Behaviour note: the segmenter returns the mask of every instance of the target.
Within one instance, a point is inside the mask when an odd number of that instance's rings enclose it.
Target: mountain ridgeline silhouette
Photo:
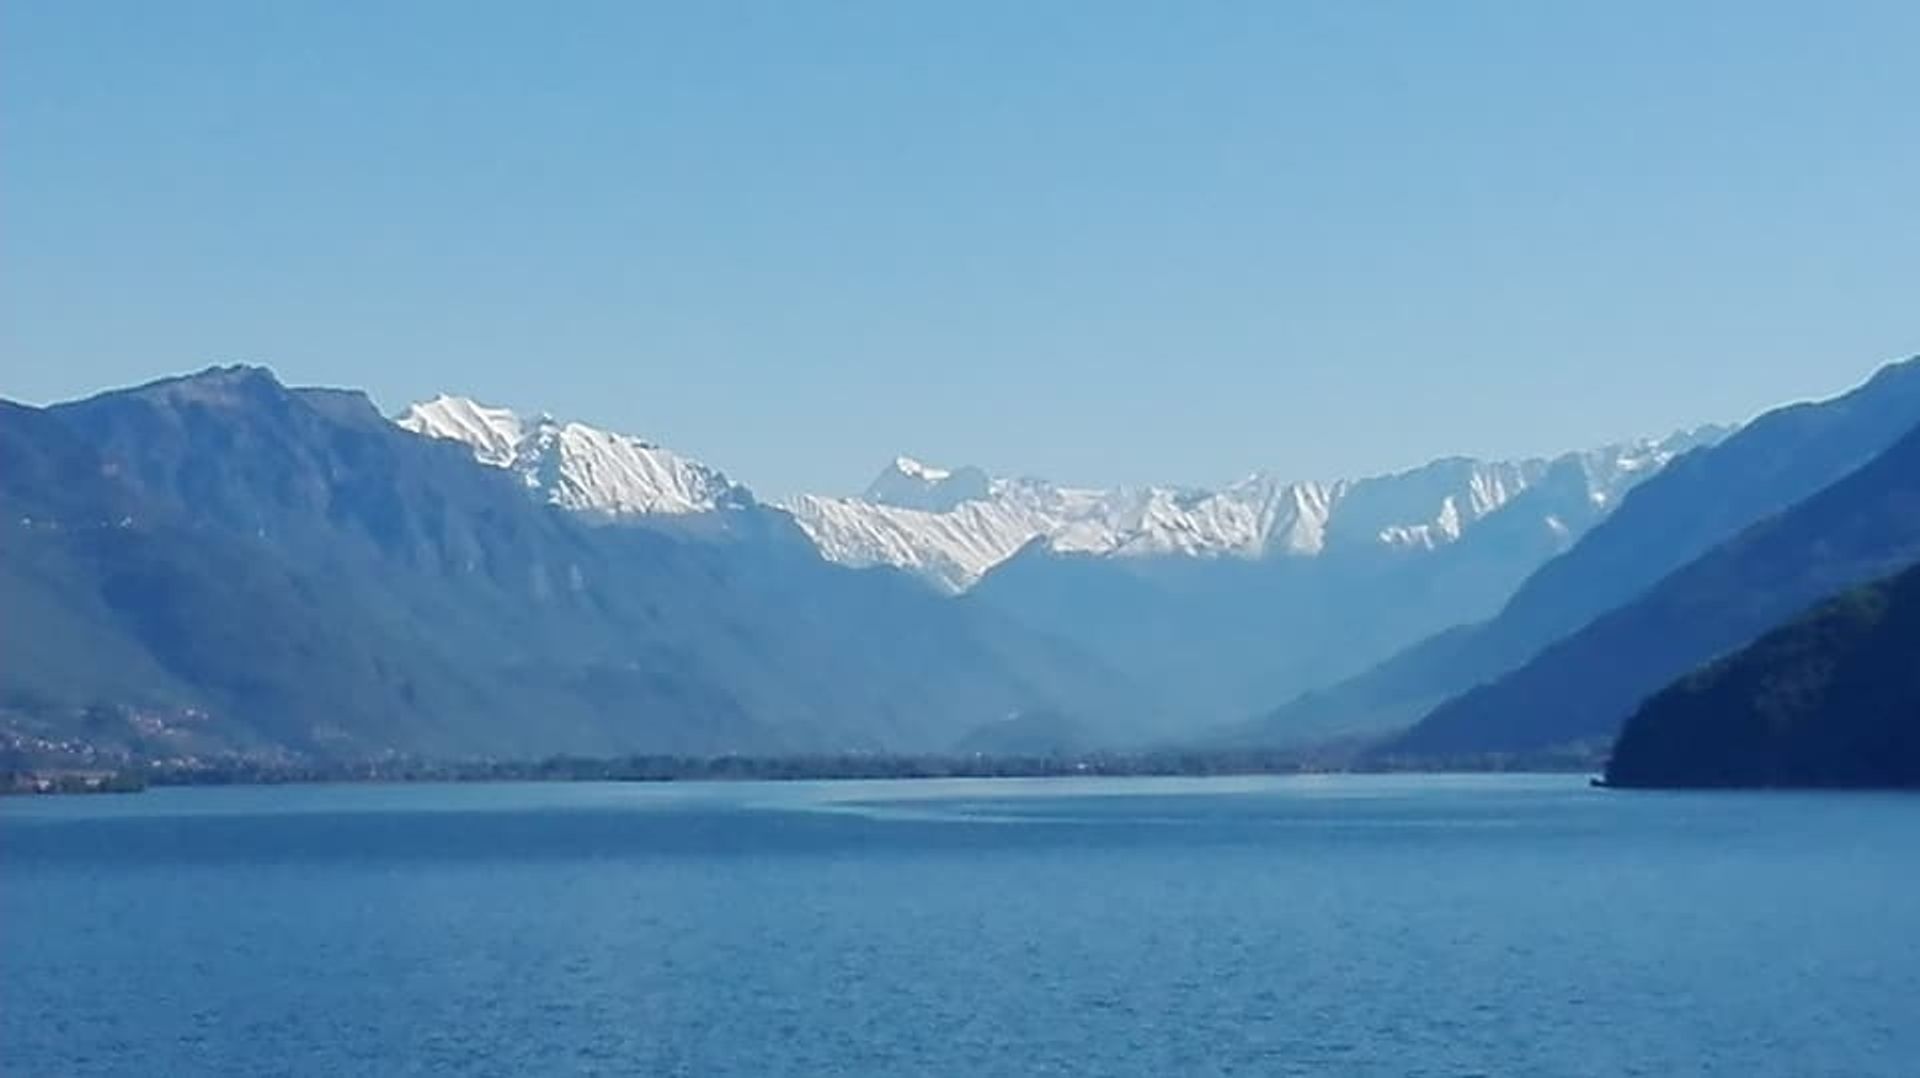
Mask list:
[[[765,510],[754,542],[702,543],[644,528],[598,528],[530,497],[516,475],[477,464],[463,448],[400,430],[359,393],[288,389],[257,368],[223,368],[42,410],[12,405],[0,417],[9,459],[0,486],[8,510],[0,598],[12,615],[0,622],[0,700],[17,753],[74,743],[146,759],[229,751],[345,759],[403,752],[444,757],[640,751],[720,752],[942,748],[1012,714],[1089,706],[1126,724],[1142,695],[1120,675],[888,571],[857,571],[826,564],[785,516]]]
[[[1845,762],[1829,736],[1898,749],[1903,681],[1881,678],[1909,619],[1904,570],[1920,558],[1920,360],[1907,360],[1834,399],[1776,408],[1729,435],[1718,428],[1519,463],[1448,458],[1390,476],[1320,485],[1258,477],[1221,491],[1081,490],[898,459],[862,498],[763,503],[721,472],[642,439],[442,396],[389,420],[357,391],[289,388],[258,367],[225,367],[43,408],[0,402],[0,604],[0,753],[14,762],[504,760],[563,754],[967,754],[1051,757],[1115,750],[1274,750],[1395,767],[1599,758],[1633,714],[1610,773],[1618,784],[1893,781]],[[1879,709],[1834,717],[1862,699]]]
[[[1670,574],[1633,599],[1558,641],[1512,672],[1444,704],[1381,752],[1438,755],[1530,751],[1561,745],[1606,746],[1641,700],[1677,676],[1744,644],[1823,597],[1903,568],[1920,558],[1920,429],[1907,435],[1859,469],[1795,505],[1752,526]]]
[[[1256,720],[1223,730],[1221,742],[1270,744],[1342,734],[1389,734],[1406,726],[1373,755],[1380,762],[1500,757],[1573,744],[1603,747],[1639,696],[1657,687],[1666,665],[1628,657],[1669,646],[1669,626],[1639,621],[1644,642],[1613,634],[1591,646],[1554,647],[1663,583],[1666,578],[1760,523],[1837,483],[1900,441],[1920,422],[1920,359],[1888,365],[1862,386],[1830,400],[1789,405],[1764,414],[1719,443],[1689,452],[1629,493],[1618,508],[1569,549],[1531,574],[1497,613],[1483,622],[1445,629],[1346,681],[1307,693]],[[1819,593],[1820,580],[1860,579],[1902,556],[1897,531],[1882,559],[1864,550],[1851,570],[1811,571],[1807,585],[1780,590],[1779,601],[1759,602],[1755,620],[1669,648],[1682,669],[1740,641],[1726,636],[1756,632]],[[1619,693],[1607,688],[1621,677]]]

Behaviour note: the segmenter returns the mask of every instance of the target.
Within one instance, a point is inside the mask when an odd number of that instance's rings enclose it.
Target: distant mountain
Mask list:
[[[1834,597],[1737,652],[1679,680],[1648,699],[1625,725],[1607,767],[1607,782],[1617,786],[1690,787],[1920,787],[1920,625],[1920,567]]]
[[[642,439],[544,415],[529,419],[504,408],[485,406],[469,398],[444,395],[408,407],[394,421],[410,432],[466,445],[479,462],[517,474],[527,489],[548,502],[594,522],[635,524],[725,535],[759,506],[751,491],[713,467]]]
[[[859,499],[806,498],[770,506],[718,469],[645,439],[441,395],[386,419],[357,391],[287,388],[262,369],[232,366],[45,408],[1,408],[0,604],[23,615],[1,621],[0,722],[0,750],[29,756],[161,758],[226,753],[344,760],[386,755],[522,756],[561,752],[1005,751],[1183,741],[1196,726],[1338,678],[1426,634],[1492,613],[1528,573],[1602,521],[1635,485],[1725,432],[1712,429],[1547,459],[1490,463],[1454,457],[1391,476],[1314,484],[1258,476],[1217,492],[1141,487],[1099,492],[896,459]]]
[[[1609,507],[1627,489],[1683,451],[1725,435],[1723,429],[1708,427],[1663,439],[1626,443],[1557,458],[1499,462],[1451,458],[1398,474],[1357,480],[1290,481],[1259,473],[1216,492],[1166,487],[1074,488],[1029,478],[991,478],[977,468],[941,469],[904,457],[892,462],[857,499],[804,495],[782,503],[830,560],[852,565],[891,565],[920,574],[947,590],[962,591],[1011,557],[1033,545],[1050,553],[1120,558],[1313,556],[1352,549],[1432,549],[1449,543],[1558,467],[1576,466],[1587,481],[1594,506]]]
[[[1245,549],[1205,555],[1138,554],[1127,548],[1072,552],[1039,538],[988,573],[966,596],[1076,646],[1173,694],[1191,725],[1228,721],[1311,687],[1334,682],[1435,631],[1491,615],[1527,574],[1570,544],[1609,512],[1623,492],[1691,445],[1712,441],[1719,431],[1705,430],[1656,442],[1507,465],[1451,458],[1393,476],[1332,484],[1257,484],[1197,500],[1196,507],[1257,495]]]
[[[980,469],[971,467],[949,470],[931,466],[909,457],[903,456],[897,458],[875,478],[863,498],[873,504],[936,513],[949,512],[966,503],[992,500],[995,495],[995,483]]]
[[[948,593],[967,593],[971,609],[1027,626],[1153,685],[1186,724],[1224,719],[1356,670],[1429,632],[1492,613],[1524,576],[1609,512],[1626,491],[1690,448],[1716,441],[1727,432],[1715,427],[1547,458],[1495,463],[1452,457],[1395,475],[1327,482],[1293,482],[1259,474],[1218,492],[1145,487],[1102,490],[1066,487],[1031,478],[993,478],[977,468],[944,469],[904,456],[885,467],[858,499],[803,496],[769,507],[720,471],[641,438],[442,396],[410,407],[395,419],[406,430],[465,445],[479,462],[516,474],[531,496],[594,523],[637,526],[704,538],[800,538],[843,566],[902,569]]]
[[[1511,673],[1448,702],[1383,751],[1411,755],[1525,752],[1575,743],[1603,748],[1642,699],[1684,672],[1740,646],[1824,596],[1903,568],[1920,558],[1920,426],[1863,467],[1802,502],[1758,524],[1659,581],[1639,596],[1548,648]]]
[[[597,527],[606,517],[530,493],[526,475],[566,477],[553,491],[612,492],[618,505],[639,507],[638,483],[657,482],[686,508],[731,505],[735,487],[627,444],[613,445],[538,422],[500,439],[493,462],[481,463],[472,447],[414,434],[387,420],[360,393],[285,388],[263,369],[222,368],[46,409],[1,409],[0,530],[0,649],[0,732],[15,753],[121,753],[150,758],[224,751],[316,757],[534,755],[556,752],[942,750],[1013,715],[1087,712],[1113,731],[1139,710],[1124,676],[983,611],[945,600],[901,574],[832,566],[778,513],[744,541],[711,544],[650,527]],[[607,451],[590,470],[570,471],[578,446]]]
[[[1685,455],[1625,497],[1615,511],[1564,554],[1546,563],[1520,586],[1498,614],[1480,625],[1437,633],[1349,680],[1302,696],[1257,720],[1226,729],[1219,738],[1230,743],[1271,744],[1409,726],[1451,698],[1509,673],[1561,638],[1633,599],[1667,575],[1751,526],[1843,478],[1885,450],[1920,422],[1920,359],[1889,365],[1861,387],[1831,400],[1787,406],[1767,413],[1716,445]],[[1440,712],[1388,752],[1462,754],[1515,751],[1543,743],[1535,737],[1512,742],[1508,717],[1475,732],[1480,704],[1503,697],[1477,693]],[[1564,707],[1565,690],[1500,707],[1501,714]],[[1578,736],[1608,736],[1617,711]]]

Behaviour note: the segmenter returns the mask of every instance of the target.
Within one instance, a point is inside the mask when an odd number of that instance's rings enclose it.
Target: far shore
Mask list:
[[[1195,777],[1352,773],[1598,773],[1599,761],[1561,757],[1514,758],[1381,764],[1355,759],[1356,754],[1313,753],[1303,750],[1033,755],[969,755],[641,756],[610,758],[558,757],[535,761],[430,761],[408,760],[308,763],[226,760],[79,768],[51,766],[0,773],[0,794],[131,793],[158,786],[184,786],[384,783],[786,781],[891,780],[977,778]]]

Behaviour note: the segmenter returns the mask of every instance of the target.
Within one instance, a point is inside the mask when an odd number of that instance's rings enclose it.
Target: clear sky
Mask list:
[[[1404,467],[1447,452],[1519,455],[1749,415],[1779,400],[1833,392],[1920,343],[1920,3],[1891,3],[1049,2],[252,2],[5,0],[0,18],[0,393],[37,403],[229,360],[267,362],[289,381],[364,386],[387,409],[443,389],[640,433],[709,459],[766,493],[856,489],[895,452],[1076,481],[1221,483],[1257,467],[1313,478]]]

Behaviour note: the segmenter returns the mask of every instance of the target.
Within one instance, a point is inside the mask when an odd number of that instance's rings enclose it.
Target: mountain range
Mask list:
[[[1155,684],[1181,686],[1179,701],[1190,727],[1228,722],[1359,671],[1428,634],[1490,615],[1529,574],[1571,546],[1618,505],[1623,493],[1680,454],[1713,441],[1724,432],[1710,428],[1658,441],[1501,465],[1450,457],[1397,475],[1331,484],[1261,484],[1285,492],[1284,504],[1316,506],[1315,514],[1268,517],[1287,524],[1266,534],[1281,539],[1240,555],[1150,556],[1063,550],[1036,540],[986,575],[968,596]]]
[[[1135,709],[1124,678],[984,611],[953,603],[898,573],[850,570],[825,562],[783,514],[748,512],[734,521],[737,540],[717,543],[647,528],[618,528],[529,495],[523,475],[476,461],[469,449],[403,430],[358,393],[285,388],[263,369],[223,368],[44,409],[10,405],[0,417],[8,465],[0,475],[1,530],[0,727],[15,754],[165,759],[236,753],[281,757],[512,756],[552,753],[936,750],[1014,717],[1084,707],[1126,722]]]
[[[1159,486],[1089,489],[896,458],[856,497],[801,496],[766,505],[721,472],[637,438],[444,396],[407,408],[396,420],[406,430],[467,445],[479,462],[516,473],[536,497],[591,519],[714,536],[730,535],[752,514],[786,513],[828,561],[850,567],[892,567],[1035,628],[1114,668],[1132,670],[1186,726],[1237,718],[1273,700],[1361,667],[1428,632],[1488,614],[1526,574],[1577,539],[1636,485],[1680,454],[1726,435],[1719,426],[1544,458],[1500,462],[1451,457],[1400,473],[1352,480],[1298,481],[1260,473],[1216,491]]]
[[[1260,473],[1215,491],[1160,487],[1097,489],[1064,487],[1033,478],[990,478],[976,468],[938,469],[903,456],[882,472],[859,498],[803,496],[782,503],[830,559],[849,564],[890,564],[918,572],[949,590],[962,591],[1032,544],[1051,553],[1121,558],[1315,556],[1342,544],[1429,549],[1458,539],[1464,530],[1539,480],[1551,466],[1549,461],[1488,462],[1455,458],[1403,475],[1353,481],[1288,481]],[[1613,498],[1636,475],[1656,468],[1689,438],[1680,435],[1665,442],[1613,447],[1593,453],[1596,500]]]
[[[1427,755],[1522,752],[1558,745],[1607,746],[1639,702],[1681,674],[1739,647],[1826,596],[1895,572],[1920,559],[1920,429],[1919,397],[1920,370],[1904,370],[1906,385],[1891,377],[1869,388],[1885,403],[1901,400],[1914,415],[1901,438],[1856,469],[1844,470],[1852,454],[1826,458],[1843,474],[1803,500],[1762,518],[1547,647],[1511,671],[1438,707],[1385,751]],[[1720,506],[1737,487],[1735,477],[1722,471],[1710,481]],[[1791,449],[1792,463],[1799,468],[1821,455],[1803,443]],[[1773,463],[1787,463],[1787,456],[1771,455]],[[1675,486],[1690,477],[1676,474]]]
[[[1,601],[17,615],[0,622],[0,739],[15,759],[502,757],[557,753],[1070,752],[1102,747],[1282,747],[1372,738],[1367,759],[1395,765],[1599,754],[1641,700],[1837,590],[1898,570],[1920,555],[1919,464],[1920,362],[1908,361],[1833,400],[1786,406],[1748,423],[1507,462],[1450,457],[1390,475],[1314,482],[1261,473],[1214,491],[1155,486],[1092,489],[895,459],[856,497],[805,495],[769,503],[720,470],[643,438],[443,395],[385,416],[360,392],[286,387],[261,368],[225,367],[44,408],[0,407]]]
[[[1430,550],[1456,541],[1470,528],[1558,470],[1579,475],[1587,501],[1600,512],[1676,455],[1724,436],[1728,428],[1712,426],[1548,458],[1496,462],[1452,457],[1404,472],[1355,480],[1298,481],[1259,472],[1217,491],[1153,485],[1102,489],[1062,486],[1042,479],[991,477],[973,466],[947,470],[898,456],[856,498],[806,494],[769,504],[791,516],[827,560],[855,567],[888,566],[908,571],[949,592],[964,591],[1005,561],[1035,544],[1049,552],[1122,558],[1312,556],[1349,549]],[[719,470],[646,440],[544,415],[529,417],[462,397],[444,395],[406,407],[394,420],[403,430],[467,445],[480,462],[512,471],[545,501],[596,519],[663,525],[760,506],[751,491]],[[1574,525],[1543,512],[1542,525],[1571,535]]]
[[[1609,617],[1639,601],[1684,604],[1688,600],[1659,598],[1662,588],[1689,588],[1689,563],[1709,558],[1704,574],[1740,554],[1721,548],[1842,481],[1897,445],[1920,421],[1920,361],[1888,365],[1865,384],[1831,400],[1793,404],[1765,414],[1714,446],[1689,454],[1627,496],[1618,509],[1579,543],[1529,577],[1493,617],[1432,635],[1343,683],[1306,693],[1261,719],[1232,728],[1225,739],[1269,743],[1328,734],[1410,730],[1378,750],[1382,759],[1422,760],[1487,758],[1581,745],[1603,746],[1640,696],[1659,687],[1661,676],[1713,658],[1717,647],[1733,646],[1829,586],[1865,578],[1899,560],[1903,533],[1893,528],[1884,558],[1864,552],[1835,576],[1811,561],[1791,568],[1808,582],[1781,581],[1780,602],[1759,601],[1771,591],[1726,594],[1724,600],[1753,605],[1747,617],[1701,640],[1682,640],[1671,633],[1693,629],[1690,611],[1669,624],[1640,620],[1637,643]],[[1811,542],[1847,521],[1823,503],[1798,512]],[[1665,655],[1645,667],[1629,664],[1625,656]],[[1897,469],[1872,473],[1866,485],[1897,475]]]

